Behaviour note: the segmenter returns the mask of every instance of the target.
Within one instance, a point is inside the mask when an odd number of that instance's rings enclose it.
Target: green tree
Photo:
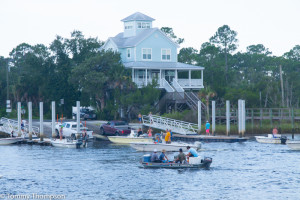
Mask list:
[[[189,48],[184,48],[180,49],[180,51],[178,55],[178,61],[183,63],[190,64],[195,64],[197,61],[197,57],[198,51],[195,49],[191,47],[187,47]]]
[[[173,29],[174,28],[166,27],[162,27],[161,30],[163,32],[172,40],[179,45],[184,42],[184,39],[183,38],[179,38],[174,34]]]
[[[215,44],[223,50],[225,57],[225,72],[226,82],[228,82],[228,53],[230,53],[236,50],[237,48],[237,44],[238,40],[236,39],[237,33],[236,31],[229,29],[231,28],[227,25],[223,25],[221,28],[220,26],[214,36],[211,37],[210,40],[211,43]]]

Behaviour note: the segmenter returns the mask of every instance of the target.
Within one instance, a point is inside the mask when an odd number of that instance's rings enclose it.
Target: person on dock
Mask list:
[[[175,163],[182,163],[182,165],[185,161],[186,163],[186,156],[183,152],[182,148],[180,148],[179,151],[179,153],[175,160]]]
[[[274,127],[272,131],[273,136],[275,139],[276,135],[277,137],[278,131],[277,127]]]
[[[197,151],[193,148],[192,148],[189,146],[187,146],[188,153],[187,156],[190,157],[198,157],[198,155]]]
[[[166,132],[165,139],[166,144],[170,144],[171,142],[171,134],[169,130],[167,128]]]
[[[152,137],[152,128],[150,126],[147,132],[148,136],[148,137]]]
[[[143,135],[143,132],[141,128],[138,129],[137,137],[141,137],[139,136]]]
[[[63,138],[63,124],[62,126],[61,124],[59,133],[60,135],[60,140],[64,139]]]
[[[152,124],[153,123],[153,119],[152,112],[150,112],[148,116],[149,118],[150,124]]]
[[[142,123],[142,116],[140,112],[138,115],[138,119],[139,123]]]
[[[163,148],[162,152],[159,157],[160,162],[166,163],[167,161],[168,163],[168,159],[166,155],[165,156],[166,150],[164,149]]]
[[[206,130],[206,134],[210,135],[210,124],[208,120],[205,125]]]
[[[152,154],[151,155],[151,162],[160,162],[157,152],[157,149],[154,149]]]

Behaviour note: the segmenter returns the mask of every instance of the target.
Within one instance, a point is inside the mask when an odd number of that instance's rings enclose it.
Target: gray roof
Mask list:
[[[138,12],[135,13],[121,20],[121,21],[125,22],[128,21],[152,21],[156,20],[142,13]]]
[[[201,70],[205,68],[203,67],[197,66],[183,63],[177,62],[162,62],[144,61],[140,61],[136,62],[129,62],[123,63],[125,67],[130,68],[135,68],[146,69],[144,68],[151,69],[178,69],[185,70],[183,69]]]
[[[150,29],[146,29],[140,32],[137,36],[127,37],[124,38],[123,36],[123,32],[121,33],[120,33],[114,37],[111,37],[112,41],[119,47],[117,48],[122,48],[133,47],[135,46],[146,38],[154,32],[158,30],[158,28],[148,28]]]

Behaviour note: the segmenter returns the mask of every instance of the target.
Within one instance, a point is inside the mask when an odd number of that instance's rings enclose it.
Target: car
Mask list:
[[[94,120],[98,119],[97,118],[96,114],[94,110],[89,110],[91,111],[88,111],[84,113],[82,118],[85,120],[89,119]]]
[[[75,137],[77,133],[77,123],[75,122],[66,122],[62,123],[57,123],[55,126],[55,131],[57,136],[59,136],[59,131],[62,125],[63,129],[63,136],[66,137],[71,137],[75,138]],[[80,125],[80,133],[86,132],[88,137],[89,138],[93,138],[93,131],[89,130],[86,126],[85,128],[81,122]]]
[[[105,124],[102,124],[100,127],[100,134],[102,135],[119,136],[126,136],[130,134],[131,132],[131,127],[124,121],[110,121]]]

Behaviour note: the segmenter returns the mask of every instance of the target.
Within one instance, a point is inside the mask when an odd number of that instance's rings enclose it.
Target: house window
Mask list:
[[[146,49],[142,49],[142,59],[145,60],[151,60],[152,58],[152,49],[150,48],[144,48]]]
[[[141,29],[150,28],[150,23],[148,22],[138,22],[138,28]]]
[[[170,60],[171,56],[171,50],[169,49],[162,49],[162,60],[165,61],[170,61],[171,59]]]
[[[133,29],[133,25],[130,21],[130,23],[125,23],[124,25],[125,27],[124,26],[125,30]]]
[[[131,58],[131,49],[129,47],[127,50],[127,58]]]

